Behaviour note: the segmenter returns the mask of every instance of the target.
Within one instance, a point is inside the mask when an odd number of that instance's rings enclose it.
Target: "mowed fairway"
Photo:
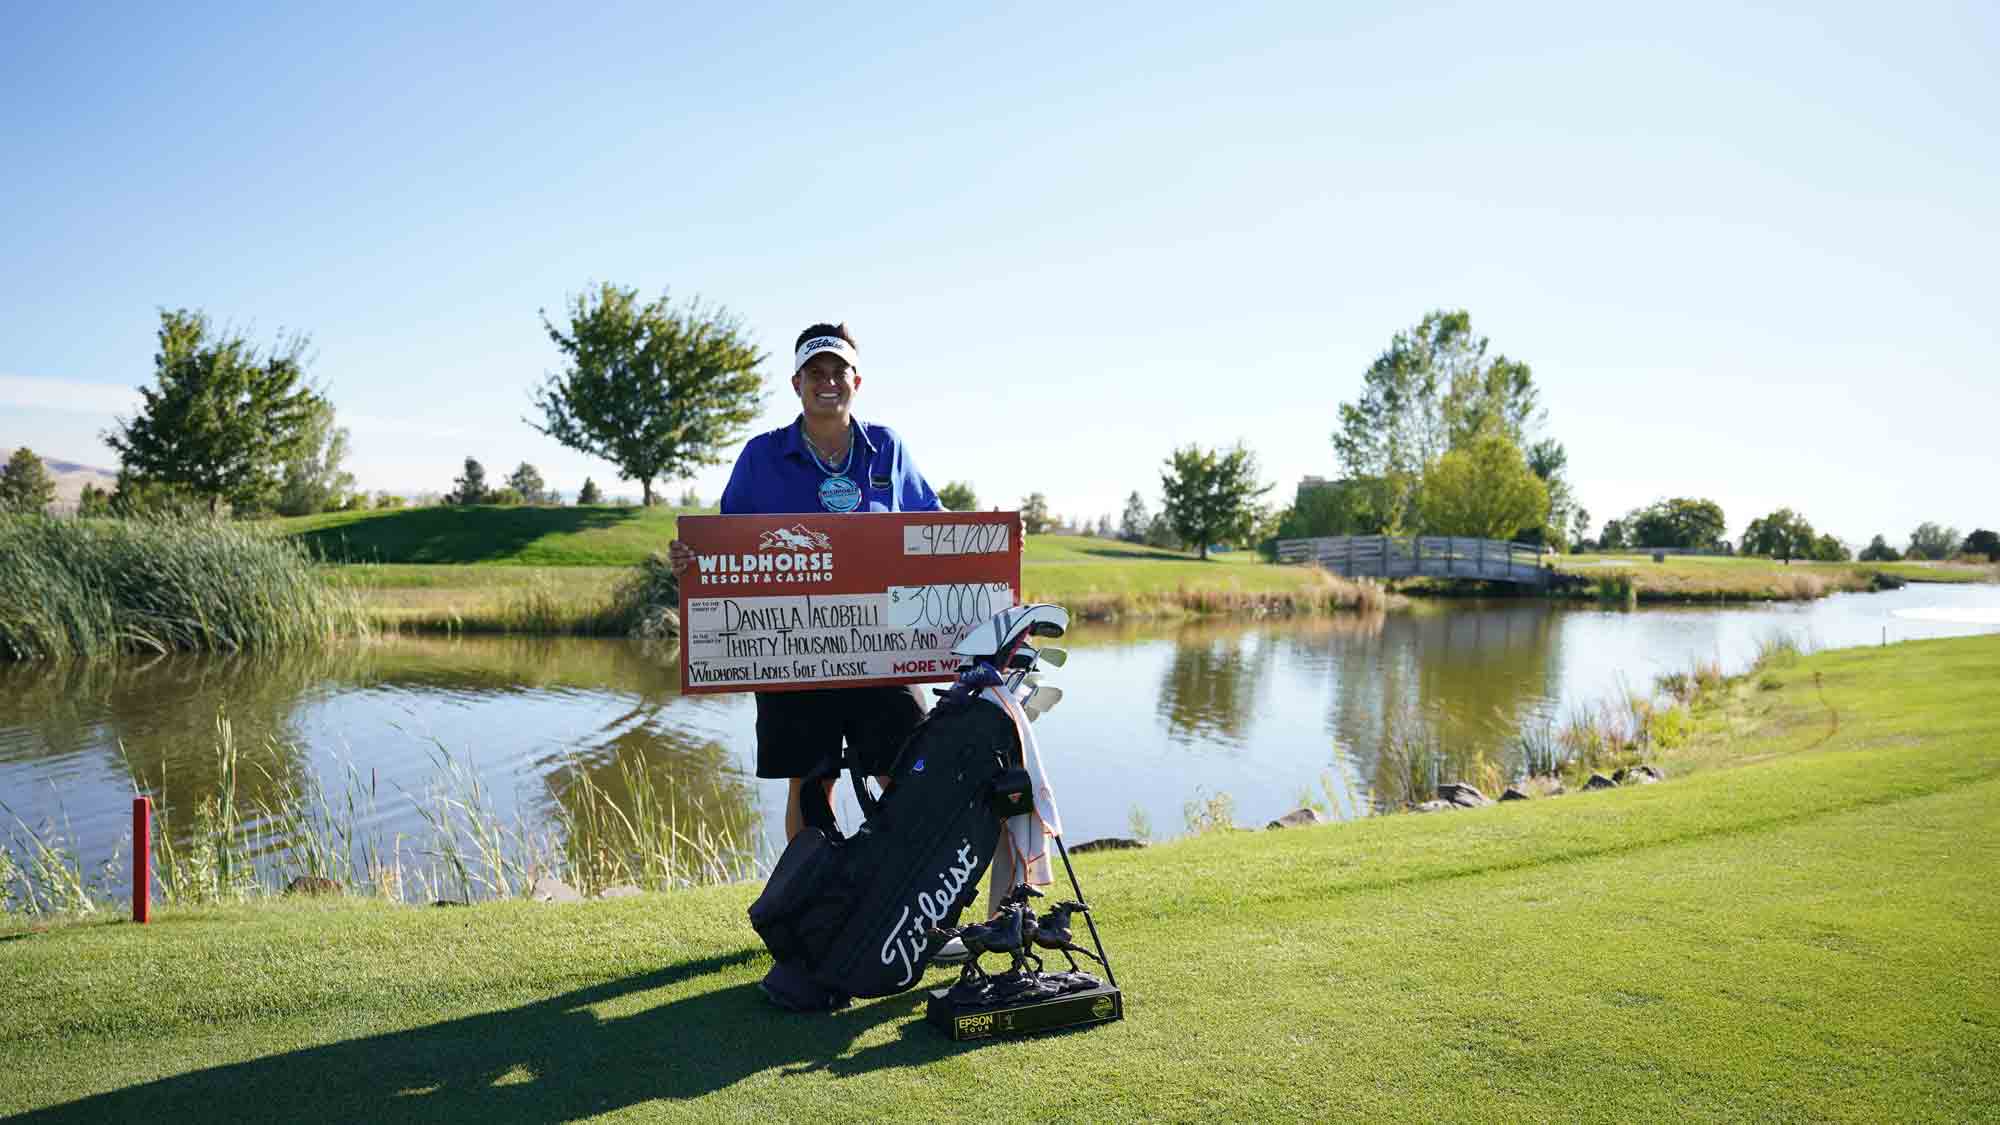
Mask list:
[[[754,889],[738,886],[567,907],[512,903],[450,911],[347,904],[246,907],[172,915],[146,930],[112,921],[0,936],[0,1109],[37,1121],[288,1119],[496,1121],[566,1119],[601,1113],[706,1121],[1229,1119],[1968,1120],[2000,1115],[2000,637],[1827,653],[1729,690],[1664,784],[1431,816],[1399,816],[1325,828],[1212,836],[1078,860],[1130,1000],[1125,1023],[1029,1041],[954,1045],[921,1023],[915,996],[863,1002],[834,1016],[787,1016],[765,1006],[752,985],[769,964],[742,917]],[[1060,790],[1063,758],[1089,747],[1045,747]]]
[[[355,591],[364,609],[379,626],[468,631],[549,631],[548,622],[577,626],[554,631],[589,631],[623,573],[673,540],[679,515],[709,513],[614,507],[433,507],[400,510],[334,513],[271,522],[277,532],[295,537],[330,562],[349,564],[330,568],[340,584]],[[1066,603],[1081,613],[1109,603],[1125,610],[1208,604],[1227,609],[1246,599],[1324,596],[1324,581],[1311,568],[1266,564],[1252,552],[1221,552],[1205,562],[1188,553],[1089,537],[1036,535],[1024,542],[1022,580],[1026,599]]]

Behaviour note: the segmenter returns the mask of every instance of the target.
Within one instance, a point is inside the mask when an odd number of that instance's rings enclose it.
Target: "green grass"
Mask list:
[[[341,903],[173,911],[151,928],[91,921],[0,937],[0,1109],[40,1121],[229,1119],[550,1120],[609,1114],[695,1120],[940,1120],[1003,1112],[1015,1120],[1312,1118],[1968,1120],[2000,1113],[2000,922],[1990,891],[2000,871],[2000,636],[1811,655],[1710,694],[1687,749],[1666,756],[1669,783],[1429,816],[1405,816],[1281,833],[1214,833],[1142,851],[1081,856],[1083,874],[1130,1001],[1127,1021],[1087,1032],[1019,1042],[952,1045],[922,1025],[916,996],[870,1001],[829,1017],[778,1014],[751,987],[768,963],[742,917],[753,887],[720,887],[563,908],[516,902],[449,911]],[[1047,746],[1058,781],[1065,747]]]
[[[297,539],[329,560],[340,562],[424,564],[487,564],[543,567],[636,565],[672,541],[680,514],[707,514],[713,510],[624,507],[431,506],[380,511],[341,512],[270,521],[283,534]]]
[[[311,558],[297,545],[243,524],[192,517],[125,520],[0,516],[0,660],[61,660],[102,656],[119,652],[224,651],[313,645],[352,631],[359,625],[351,599],[321,581]]]
[[[676,532],[679,510],[626,508],[432,507],[378,512],[349,512],[275,521],[271,525],[337,563],[336,580],[355,591],[374,622],[382,627],[426,631],[536,631],[530,607],[545,611],[563,632],[602,632],[607,598],[624,568],[664,551]],[[1382,605],[1376,594],[1303,568],[1265,564],[1252,552],[1228,552],[1203,561],[1188,553],[1086,537],[1029,536],[1022,557],[1026,598],[1063,603],[1082,615],[1093,617],[1241,611],[1251,609],[1317,610]]]
[[[1970,583],[2000,581],[2000,567],[1918,562],[1861,563],[1781,562],[1766,558],[1742,556],[1669,556],[1656,564],[1647,553],[1610,555],[1594,554],[1560,556],[1557,568],[1593,580],[1593,587],[1582,592],[1595,596],[1608,584],[1630,589],[1634,600],[1645,602],[1740,600],[1808,600],[1836,592],[1875,589],[1878,574],[1915,582]]]

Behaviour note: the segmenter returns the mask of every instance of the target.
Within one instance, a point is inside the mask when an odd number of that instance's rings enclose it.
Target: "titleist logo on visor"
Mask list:
[[[858,353],[852,344],[843,338],[832,336],[823,336],[808,340],[798,348],[795,359],[795,368],[801,368],[813,355],[828,351],[833,351],[843,356],[853,365],[858,358]]]

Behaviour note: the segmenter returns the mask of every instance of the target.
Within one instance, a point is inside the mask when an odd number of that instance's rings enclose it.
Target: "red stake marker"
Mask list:
[[[133,803],[133,921],[142,925],[150,921],[150,869],[152,808],[149,796],[135,796]]]

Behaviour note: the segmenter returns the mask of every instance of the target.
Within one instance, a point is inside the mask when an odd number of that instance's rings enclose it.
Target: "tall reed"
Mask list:
[[[327,584],[301,546],[242,524],[205,518],[73,519],[21,515],[0,517],[0,660],[70,660],[118,652],[217,651],[311,645],[360,628],[361,617],[351,596]]]

